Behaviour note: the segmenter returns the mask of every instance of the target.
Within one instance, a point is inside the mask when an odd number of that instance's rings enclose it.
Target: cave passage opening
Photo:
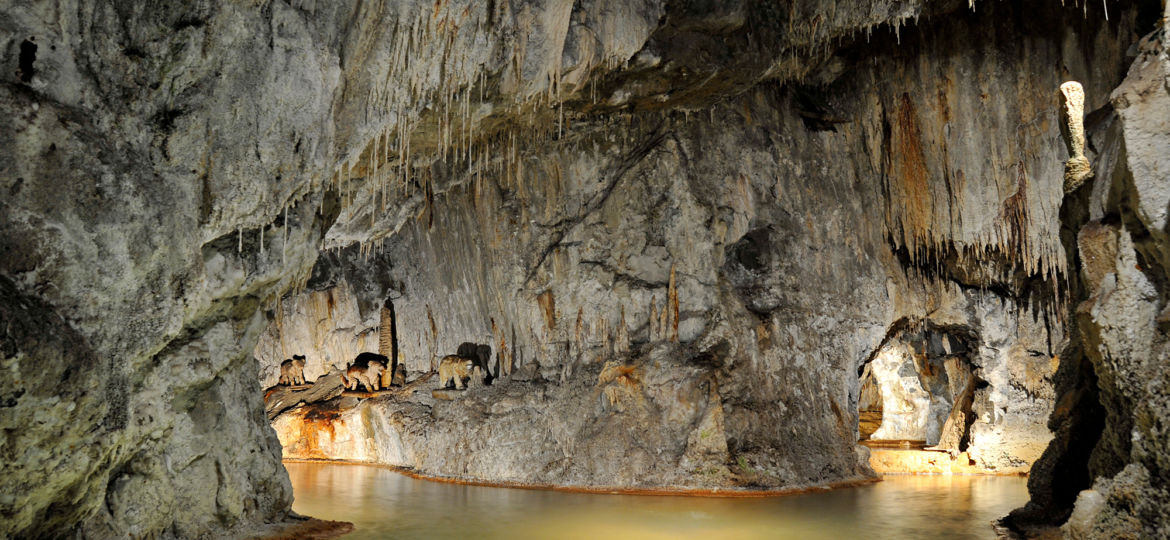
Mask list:
[[[965,452],[970,444],[970,430],[976,418],[975,401],[985,397],[987,382],[983,380],[973,358],[978,338],[969,328],[957,326],[949,327],[923,323],[895,330],[859,370],[858,430],[860,442],[868,446],[884,447],[888,446],[946,451],[953,455]]]

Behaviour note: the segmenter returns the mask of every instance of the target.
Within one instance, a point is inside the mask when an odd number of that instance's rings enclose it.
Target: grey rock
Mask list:
[[[211,537],[235,536],[286,516],[292,495],[260,398],[277,361],[305,351],[317,376],[364,349],[383,299],[395,297],[406,366],[416,384],[462,341],[492,344],[500,382],[443,402],[422,391],[338,404],[339,425],[374,442],[362,448],[324,448],[320,451],[458,477],[572,484],[804,486],[868,475],[864,451],[855,450],[860,370],[895,325],[920,320],[969,330],[977,376],[989,384],[973,397],[972,457],[989,467],[1025,467],[1052,435],[1043,424],[1059,399],[1049,367],[1091,365],[1108,419],[1085,480],[1114,478],[1096,489],[1107,501],[1088,530],[1116,531],[1138,521],[1150,535],[1164,534],[1165,453],[1165,329],[1152,321],[1165,310],[1166,213],[1164,131],[1165,46],[1149,38],[1127,85],[1111,101],[1121,122],[1113,131],[1093,125],[1120,79],[1143,10],[1128,6],[1106,19],[1052,3],[981,3],[972,15],[963,1],[637,2],[538,0],[368,3],[127,2],[60,0],[0,6],[0,357],[0,428],[4,429],[0,536]],[[1063,153],[1053,95],[1065,71],[1085,85],[1088,135],[1115,134],[1089,149],[1096,174],[1088,212],[1120,222],[1117,272],[1092,280],[1097,300],[1072,324],[1057,316],[1061,297],[1080,304],[1076,260],[1061,241],[1062,227],[1077,225],[1061,188]],[[302,288],[351,294],[355,302],[324,320]],[[678,317],[653,333],[650,302],[663,314],[671,266],[677,275]],[[638,366],[641,389],[601,377],[607,366]],[[622,332],[633,342],[628,357],[610,352]],[[1129,493],[1151,504],[1125,507]],[[280,328],[309,332],[290,340]]]

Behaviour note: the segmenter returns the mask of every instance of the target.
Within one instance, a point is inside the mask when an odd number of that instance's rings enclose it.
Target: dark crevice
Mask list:
[[[624,283],[635,289],[659,289],[667,287],[669,283],[661,282],[651,282],[615,268],[606,261],[596,260],[582,260],[578,263],[582,265],[596,267],[611,274],[613,279],[611,286],[619,282]]]
[[[31,38],[24,40],[20,46],[18,75],[21,81],[27,84],[31,82],[35,74],[34,62],[36,61],[36,57],[38,46],[32,41],[36,38]]]
[[[836,125],[852,122],[843,112],[837,111],[831,102],[828,94],[824,90],[813,87],[803,86],[798,86],[793,89],[793,101],[797,112],[806,128],[811,131],[822,131],[837,132]]]

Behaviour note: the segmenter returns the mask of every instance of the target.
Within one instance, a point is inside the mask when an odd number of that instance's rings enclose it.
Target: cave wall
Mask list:
[[[321,195],[311,193],[313,170],[326,161],[330,102],[337,83],[336,59],[320,47],[302,19],[280,9],[261,11],[242,4],[78,2],[23,2],[0,7],[4,71],[0,103],[0,181],[5,195],[0,205],[0,279],[6,288],[3,387],[10,398],[3,409],[5,498],[0,503],[0,535],[20,537],[58,537],[71,533],[94,537],[196,536],[235,530],[283,517],[291,501],[291,488],[279,461],[279,446],[261,411],[251,351],[266,322],[256,308],[311,267],[323,226],[313,218]],[[53,325],[12,331],[9,320],[54,321]],[[279,40],[273,21],[291,25]]]
[[[0,8],[2,60],[0,175],[0,277],[4,286],[4,477],[20,482],[0,503],[4,535],[55,536],[71,531],[95,537],[220,535],[283,516],[291,497],[272,433],[263,423],[252,348],[263,330],[262,316],[285,293],[305,281],[326,233],[348,244],[345,227],[333,227],[339,198],[353,193],[342,187],[373,134],[401,125],[418,134],[417,155],[433,160],[439,137],[436,114],[447,88],[487,80],[488,111],[495,102],[504,116],[518,113],[556,85],[619,71],[659,24],[664,2],[558,2],[434,3],[160,2],[63,1],[10,3]],[[923,4],[898,5],[882,0],[855,11],[813,1],[783,7],[795,43],[818,43],[856,28],[912,16]],[[709,14],[701,5],[680,7],[687,24],[671,33],[701,36],[743,23],[750,7],[740,2]],[[774,55],[734,71],[736,80],[750,83],[771,69]],[[653,89],[638,90],[640,74],[623,93],[629,99],[644,99]],[[182,498],[216,490],[215,507]],[[723,63],[709,60],[698,68],[709,82]],[[745,50],[742,36],[723,53]]]
[[[833,242],[865,227],[860,201],[876,197],[874,185],[857,182],[849,170],[799,171],[792,154],[816,155],[825,164],[835,148],[856,142],[844,133],[809,138],[784,93],[775,88],[756,92],[741,105],[718,110],[703,119],[674,115],[643,126],[617,121],[574,127],[583,135],[549,154],[536,153],[524,160],[525,178],[491,175],[436,195],[433,225],[428,215],[407,222],[370,265],[356,249],[322,257],[317,274],[332,275],[322,267],[341,260],[352,289],[382,295],[395,297],[400,342],[409,371],[431,371],[433,361],[466,341],[490,342],[497,351],[503,337],[513,368],[496,368],[503,377],[496,385],[530,384],[547,411],[521,423],[512,415],[481,420],[497,427],[479,429],[411,416],[431,431],[449,431],[457,443],[435,435],[413,439],[412,456],[442,455],[445,445],[480,448],[483,455],[506,447],[520,463],[509,465],[505,479],[491,476],[492,471],[451,469],[458,461],[395,462],[436,474],[557,483],[559,477],[546,471],[574,456],[573,465],[587,471],[559,479],[597,485],[621,485],[629,471],[593,464],[588,452],[541,453],[543,427],[573,433],[582,419],[623,424],[588,395],[604,390],[598,374],[609,360],[639,366],[646,394],[672,391],[659,385],[696,384],[712,378],[723,415],[719,437],[744,464],[759,473],[758,485],[792,486],[857,477],[863,470],[854,455],[856,383],[851,377],[866,354],[865,344],[879,340],[884,329],[885,277],[873,259],[883,252],[876,226],[867,237]],[[665,399],[631,430],[558,438],[558,442],[579,449],[590,446],[625,447],[630,454],[657,451],[654,459],[671,465],[684,460],[689,427],[700,422],[687,400]],[[678,341],[688,346],[670,350],[670,365],[680,373],[655,366],[674,330],[648,335],[651,299],[657,313],[665,310],[673,265],[679,301]],[[640,485],[703,485],[707,481],[661,465],[637,480]],[[625,331],[636,349],[627,355],[613,350],[622,333],[623,308]],[[372,285],[371,266],[394,277],[383,290]],[[579,393],[547,390],[536,380],[591,389]],[[638,442],[648,432],[663,440],[654,446]],[[793,430],[762,430],[763,425],[793,425]],[[870,306],[865,310],[839,311],[841,305]],[[739,283],[728,283],[728,272],[737,272]],[[798,281],[819,286],[790,287]],[[725,470],[729,459],[714,463]]]
[[[494,317],[517,356],[516,388],[605,370],[590,354],[565,363],[555,342],[575,333],[575,307],[616,327],[623,306],[635,342],[651,295],[663,302],[663,272],[676,268],[684,351],[667,361],[693,380],[713,375],[719,383],[720,421],[709,405],[686,420],[722,426],[728,449],[769,485],[788,485],[865,474],[853,452],[858,368],[895,320],[928,317],[979,329],[1002,380],[988,410],[1019,415],[1020,433],[1030,433],[1050,405],[1023,381],[1049,362],[1063,333],[1031,305],[1071,271],[1066,249],[1054,244],[1061,204],[1055,86],[1068,77],[1085,82],[1092,111],[1122,77],[1143,2],[1113,10],[1107,23],[1097,6],[959,2],[623,2],[149,3],[63,0],[0,6],[0,134],[0,289],[3,295],[3,477],[21,480],[0,503],[4,534],[19,536],[223,535],[284,516],[291,497],[273,433],[264,423],[254,350],[286,294],[306,284],[326,289],[339,273],[354,289],[362,321],[385,295],[402,295],[410,368],[426,369],[433,354],[471,336],[486,340]],[[1089,363],[1120,368],[1098,368],[1111,421],[1100,471],[1124,469],[1139,493],[1166,489],[1157,428],[1164,419],[1158,324],[1121,341],[1142,346],[1105,350],[1113,336],[1090,328]],[[1126,101],[1137,105],[1125,127],[1128,200],[1099,196],[1097,220],[1124,215],[1146,278],[1164,307],[1164,281],[1149,261],[1165,255],[1158,108],[1152,83]],[[1110,498],[1102,519],[1137,512],[1103,485]],[[572,476],[583,483],[619,473],[587,469]],[[663,432],[662,444],[678,448],[689,430]],[[547,291],[558,307],[551,319],[534,299]],[[1149,442],[1121,443],[1131,421]],[[456,270],[436,263],[453,254],[467,263]],[[718,444],[703,454],[712,464],[724,459]],[[1155,40],[1147,57],[1163,59],[1165,47]],[[668,464],[656,478],[686,478]],[[1121,308],[1105,301],[1097,321]]]
[[[1170,102],[1170,66],[1167,45],[1169,11],[1164,11],[1154,31],[1142,38],[1125,79],[1111,94],[1111,111],[1089,132],[1093,145],[1099,152],[1093,186],[1080,188],[1070,203],[1081,287],[1073,323],[1080,348],[1072,350],[1084,364],[1098,403],[1083,405],[1084,383],[1075,380],[1067,402],[1076,405],[1053,416],[1052,424],[1061,435],[1046,453],[1029,483],[1032,501],[1007,519],[1027,530],[1032,523],[1065,521],[1062,531],[1068,538],[1163,537],[1170,533],[1170,490],[1165,471],[1168,438],[1166,432],[1168,348],[1167,282],[1168,255],[1166,211],[1169,170],[1166,160],[1170,131],[1167,113]],[[1074,471],[1082,479],[1073,503],[1067,473],[1061,467]]]
[[[259,339],[253,353],[260,367],[259,382],[266,388],[277,384],[281,376],[280,369],[281,363],[295,355],[305,355],[304,378],[312,381],[336,368],[342,370],[361,352],[378,352],[379,334],[377,327],[379,320],[376,316],[372,320],[362,317],[357,298],[348,283],[344,280],[335,287],[288,296],[270,311],[273,319]]]
[[[1055,90],[1066,77],[1084,81],[1091,109],[1101,108],[1122,75],[1126,45],[1135,39],[1136,12],[1118,14],[1107,24],[1069,8],[998,5],[898,29],[885,29],[842,49],[811,77],[823,85],[764,85],[705,111],[620,116],[603,121],[580,117],[556,132],[504,131],[464,173],[437,171],[430,196],[420,194],[408,219],[395,222],[386,237],[322,255],[307,286],[331,291],[341,283],[360,298],[367,331],[374,331],[380,298],[394,298],[406,367],[418,377],[465,340],[492,344],[504,382],[581,385],[604,391],[599,375],[609,360],[645,366],[667,334],[651,334],[650,314],[665,310],[672,267],[679,291],[679,341],[692,349],[674,354],[719,362],[705,373],[717,379],[729,462],[744,462],[774,486],[842,479],[866,468],[850,449],[856,437],[859,368],[881,346],[887,330],[906,323],[954,326],[974,336],[976,375],[988,385],[977,392],[968,455],[983,471],[1025,472],[1051,441],[1047,421],[1056,401],[1053,382],[1064,340],[1067,258],[1059,237],[1064,149]],[[386,403],[356,411],[341,455],[418,468],[423,473],[556,484],[548,468],[571,457],[540,453],[535,435],[504,436],[531,424],[489,413],[494,429],[465,426],[446,437],[406,437],[408,419],[450,432],[444,414],[406,414]],[[420,460],[449,446],[481,448],[483,455],[520,445],[550,459],[548,466],[496,465]],[[548,407],[531,422],[564,427],[582,415],[615,422],[604,409],[585,413],[536,387],[532,407]],[[297,422],[285,419],[278,429],[288,452],[308,458]],[[616,485],[625,479],[610,469],[570,476],[573,482]],[[689,430],[659,434],[681,468]],[[370,431],[357,418],[367,414],[395,417],[397,427]],[[1063,21],[1041,36],[1017,21],[1040,19]],[[641,478],[646,485],[680,482],[677,475],[661,472]],[[667,418],[678,404],[669,403],[637,424],[655,430],[654,413]],[[628,334],[632,352],[611,343]],[[681,482],[692,485],[723,481],[696,477]],[[483,409],[483,399],[468,400],[467,407]],[[824,462],[806,457],[812,447]]]

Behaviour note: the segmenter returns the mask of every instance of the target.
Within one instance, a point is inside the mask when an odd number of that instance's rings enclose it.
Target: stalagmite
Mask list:
[[[1092,177],[1091,165],[1084,153],[1085,147],[1084,114],[1084,90],[1080,83],[1073,81],[1069,81],[1060,86],[1062,106],[1061,112],[1062,120],[1062,132],[1071,157],[1065,163],[1064,186],[1064,192],[1069,193],[1077,189],[1087,180]]]
[[[512,357],[508,347],[507,337],[501,333],[499,340],[499,346],[498,357],[501,364],[502,365],[501,370],[505,377],[510,377],[513,371],[514,366]]]
[[[506,377],[510,374],[510,365],[507,361],[507,357],[506,338],[498,326],[493,316],[490,320],[491,331],[497,345],[497,360],[501,376]]]
[[[669,293],[667,298],[659,312],[659,316],[658,325],[656,329],[656,333],[659,340],[664,340],[668,339],[667,330],[669,326]]]
[[[387,297],[380,310],[379,341],[378,353],[391,359],[391,364],[383,375],[383,387],[389,387],[397,370],[397,365],[399,356],[394,305],[391,299]]]
[[[670,275],[668,289],[669,303],[670,321],[671,325],[670,330],[671,331],[670,338],[671,342],[678,342],[679,338],[678,334],[679,316],[679,303],[675,268],[672,264]]]
[[[435,361],[437,357],[437,327],[432,312],[431,308],[428,303],[426,306],[427,317],[429,325],[429,347],[431,371],[435,371]]]

